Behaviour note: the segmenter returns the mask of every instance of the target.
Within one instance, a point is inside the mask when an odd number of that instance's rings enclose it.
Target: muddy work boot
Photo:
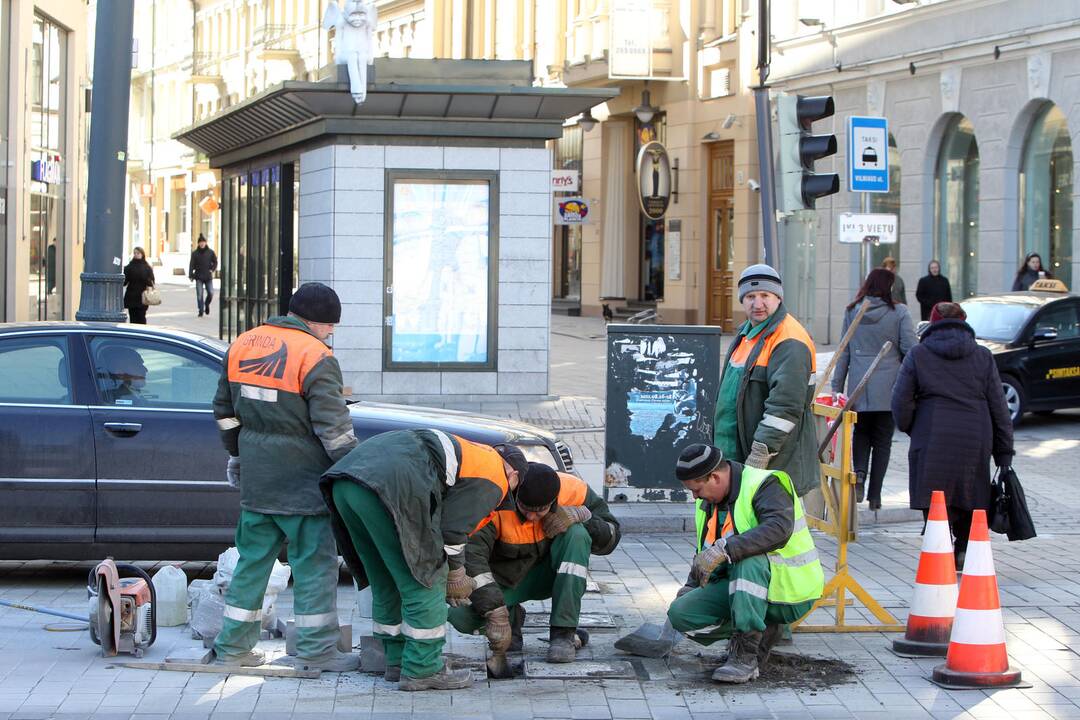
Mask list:
[[[440,671],[432,675],[420,678],[401,675],[398,685],[399,690],[409,692],[431,690],[451,690],[471,687],[472,679],[470,670],[466,668],[454,670],[445,665]]]
[[[757,678],[759,674],[758,651],[762,636],[760,632],[733,633],[729,642],[727,662],[713,673],[712,679],[717,682],[729,684],[739,684],[748,682]]]
[[[510,613],[511,617],[511,642],[508,651],[513,652],[521,652],[523,649],[523,631],[526,615],[525,609],[522,606],[518,605],[513,607]]]
[[[252,650],[242,655],[230,656],[219,655],[215,649],[213,654],[214,658],[213,663],[219,665],[242,667],[257,667],[266,663],[266,655],[262,651],[256,650]]]
[[[556,627],[550,627],[550,643],[547,655],[547,663],[569,663],[575,661],[577,648],[580,647],[580,639],[577,635],[576,628]]]
[[[312,670],[320,670],[324,672],[346,672],[359,670],[360,659],[358,655],[351,653],[343,653],[335,647],[329,651],[318,656],[309,658],[296,657],[294,665],[297,669]]]
[[[770,656],[772,650],[781,639],[786,625],[780,624],[767,625],[759,643],[757,652],[758,664],[759,669],[764,668]]]
[[[399,682],[401,678],[401,665],[387,665],[385,669],[383,678],[386,682],[395,683]]]

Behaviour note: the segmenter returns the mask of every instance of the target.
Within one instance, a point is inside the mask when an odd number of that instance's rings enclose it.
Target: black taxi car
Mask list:
[[[1011,417],[1016,424],[1025,412],[1047,413],[1057,409],[1080,407],[1080,296],[1069,292],[1064,284],[1057,280],[1039,280],[1027,291],[975,297],[961,302],[979,342],[994,353]]]

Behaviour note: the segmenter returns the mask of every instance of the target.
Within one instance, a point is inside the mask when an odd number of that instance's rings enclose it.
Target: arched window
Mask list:
[[[950,279],[955,299],[970,297],[977,293],[977,259],[979,206],[979,153],[972,123],[965,117],[957,114],[949,122],[941,144],[935,173],[935,254],[941,260],[941,273]]]
[[[1020,174],[1020,257],[1032,251],[1039,253],[1046,268],[1056,277],[1071,287],[1073,204],[1073,157],[1066,117],[1053,103],[1047,103],[1036,115],[1025,142]]]
[[[892,245],[880,245],[872,246],[871,253],[872,267],[880,267],[885,257],[892,256],[899,261],[900,255],[900,246],[899,242],[900,230],[901,184],[900,158],[895,138],[891,132],[888,136],[889,156],[889,193],[870,193],[870,212],[892,214],[897,217],[897,243]]]

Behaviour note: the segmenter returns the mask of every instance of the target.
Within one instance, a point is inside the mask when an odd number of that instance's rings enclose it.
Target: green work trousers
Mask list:
[[[445,595],[448,567],[444,564],[437,575],[432,587],[428,589],[415,579],[405,559],[394,522],[377,495],[368,488],[347,480],[338,480],[333,487],[334,503],[348,531],[372,589],[373,603],[373,634],[383,642],[387,666],[400,666],[403,676],[422,678],[438,673],[443,668],[442,651],[445,642],[447,611]]]
[[[294,582],[294,620],[297,631],[297,655],[302,658],[315,658],[336,648],[339,635],[339,624],[336,609],[338,574],[337,552],[328,515],[275,515],[242,510],[235,537],[239,558],[226,594],[223,627],[215,642],[215,652],[219,657],[227,658],[245,654],[259,641],[264,595],[274,564],[287,538],[287,555]]]
[[[743,560],[730,566],[726,565],[714,572],[709,583],[704,587],[693,590],[675,600],[669,608],[668,615],[673,627],[694,641],[704,645],[729,638],[733,632],[762,632],[767,625],[791,623],[805,615],[813,605],[813,600],[789,605],[767,602],[767,593],[771,572],[767,556],[757,555]]]
[[[550,626],[554,627],[577,628],[580,614],[581,601],[586,585],[586,578],[591,550],[591,538],[583,525],[574,523],[567,531],[553,538],[548,556],[542,558],[515,587],[502,587],[506,607],[511,608],[525,601],[552,599]],[[458,631],[467,634],[475,633],[485,626],[485,620],[470,606],[460,606],[449,610],[449,620]]]

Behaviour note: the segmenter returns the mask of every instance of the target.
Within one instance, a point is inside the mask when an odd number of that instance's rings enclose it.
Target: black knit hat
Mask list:
[[[504,461],[519,473],[519,481],[523,480],[528,470],[529,463],[523,452],[516,446],[508,444],[500,444],[493,447],[500,455]]]
[[[341,317],[341,304],[338,296],[334,290],[326,285],[316,282],[309,282],[301,285],[293,294],[289,303],[289,312],[296,315],[305,320],[316,323],[339,324]]]
[[[521,479],[515,494],[515,499],[520,510],[537,512],[548,508],[557,500],[560,489],[560,479],[556,471],[544,464],[530,461],[526,472]]]
[[[690,445],[683,449],[676,464],[675,474],[680,483],[701,478],[716,470],[723,461],[723,455],[721,450],[711,445],[696,443]]]

